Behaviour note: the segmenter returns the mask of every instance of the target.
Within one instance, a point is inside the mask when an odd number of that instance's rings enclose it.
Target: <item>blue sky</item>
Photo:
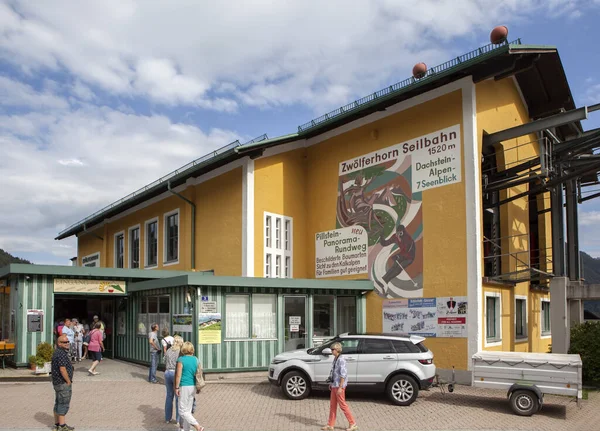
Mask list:
[[[2,207],[0,214],[0,248],[38,263],[67,264],[76,253],[76,240],[53,241],[56,234],[67,226],[195,158],[235,140],[246,141],[265,133],[272,137],[296,131],[298,125],[360,97],[410,76],[412,66],[421,60],[432,66],[488,43],[489,32],[496,24],[508,25],[510,40],[520,37],[525,44],[557,45],[577,106],[600,103],[600,57],[598,53],[600,0],[506,0],[374,1],[357,3],[302,1],[207,2],[186,0],[147,2],[140,1],[18,2],[0,0],[0,184]],[[600,258],[600,200],[580,205],[581,249]],[[582,123],[586,130],[600,127],[600,111]]]

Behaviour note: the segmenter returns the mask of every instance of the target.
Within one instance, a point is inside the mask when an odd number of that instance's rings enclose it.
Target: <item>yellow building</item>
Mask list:
[[[315,344],[341,330],[424,334],[440,370],[468,371],[471,355],[480,350],[504,350],[546,352],[551,342],[548,280],[553,272],[552,238],[549,193],[527,194],[545,182],[544,162],[546,134],[528,131],[495,142],[495,134],[575,107],[556,48],[516,43],[489,45],[375,93],[303,125],[295,133],[272,139],[263,137],[241,146],[238,141],[190,164],[82,220],[60,233],[57,239],[78,235],[78,266],[212,271],[218,276],[320,279],[371,279],[375,290],[363,294],[364,308],[349,304],[344,297],[312,296],[296,300],[308,345]],[[578,131],[570,125],[549,126],[553,136],[563,139]],[[223,298],[223,318],[227,321],[228,298]],[[296,324],[286,318],[282,323],[287,331]]]

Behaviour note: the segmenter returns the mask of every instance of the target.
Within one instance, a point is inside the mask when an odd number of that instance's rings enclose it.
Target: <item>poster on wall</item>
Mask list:
[[[460,337],[467,337],[467,297],[439,297],[437,300],[437,308],[438,328],[437,337],[443,337],[453,338]]]
[[[422,192],[429,189],[461,182],[461,148],[460,125],[455,125],[427,135],[342,162],[339,166],[338,196],[336,216],[336,227],[340,229],[355,226],[363,227],[367,233],[368,255],[367,272],[375,285],[376,293],[385,298],[418,298],[423,296],[423,233]]]
[[[418,335],[425,337],[435,337],[437,332],[437,311],[435,298],[417,298],[413,299],[396,299],[384,301],[383,306],[383,332],[391,333],[396,332],[405,334]]]
[[[172,317],[172,327],[174,333],[179,332],[192,332],[193,322],[193,318],[192,314],[174,314]]]
[[[315,270],[316,278],[342,276],[347,275],[364,274],[368,274],[368,236],[366,230],[360,226],[354,226],[317,233],[315,242],[316,254],[316,265]]]
[[[125,313],[126,312],[122,311],[121,311],[117,313],[117,334],[120,335],[126,335]]]
[[[199,313],[198,321],[199,323],[199,344],[221,344],[221,313]]]

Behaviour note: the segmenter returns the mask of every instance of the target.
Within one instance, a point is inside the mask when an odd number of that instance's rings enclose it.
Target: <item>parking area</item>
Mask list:
[[[453,394],[443,394],[435,388],[423,392],[411,407],[393,407],[384,396],[349,394],[348,401],[362,430],[568,430],[592,430],[600,421],[600,393],[594,393],[578,407],[570,398],[547,396],[542,411],[532,417],[518,417],[513,414],[502,392],[458,386]],[[75,377],[71,409],[67,422],[80,430],[177,430],[177,426],[164,424],[164,385],[146,383],[147,368],[124,363],[102,361],[100,379],[85,375],[85,365],[79,366]],[[210,382],[198,397],[199,408],[195,415],[207,431],[278,430],[317,430],[325,423],[328,413],[328,393],[318,393],[302,401],[291,401],[285,398],[279,389],[268,384],[265,379],[245,380],[241,377]],[[48,429],[52,423],[53,390],[50,382],[33,383],[0,383],[0,429]],[[345,429],[346,425],[342,415],[335,429]]]

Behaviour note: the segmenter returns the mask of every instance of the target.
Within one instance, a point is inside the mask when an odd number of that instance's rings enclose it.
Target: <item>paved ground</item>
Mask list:
[[[361,430],[563,430],[600,430],[600,393],[592,393],[580,410],[570,398],[546,396],[543,410],[529,419],[513,415],[502,392],[458,386],[453,394],[443,394],[437,389],[422,392],[420,397],[412,406],[403,408],[390,405],[384,397],[354,394],[348,394],[348,401],[356,417]],[[164,385],[147,383],[147,368],[111,361],[104,361],[98,369],[103,374],[95,377],[87,376],[85,364],[77,367],[71,411],[67,417],[68,423],[80,430],[176,430],[176,425],[164,425]],[[201,424],[211,431],[275,430],[318,430],[325,422],[328,412],[328,394],[320,393],[301,401],[290,401],[283,397],[280,390],[256,379],[242,383],[220,382],[209,383],[198,397],[199,410],[195,414]],[[53,389],[49,382],[0,384],[0,429],[48,429],[52,423]],[[339,418],[336,429],[344,429],[347,425],[344,418]]]

